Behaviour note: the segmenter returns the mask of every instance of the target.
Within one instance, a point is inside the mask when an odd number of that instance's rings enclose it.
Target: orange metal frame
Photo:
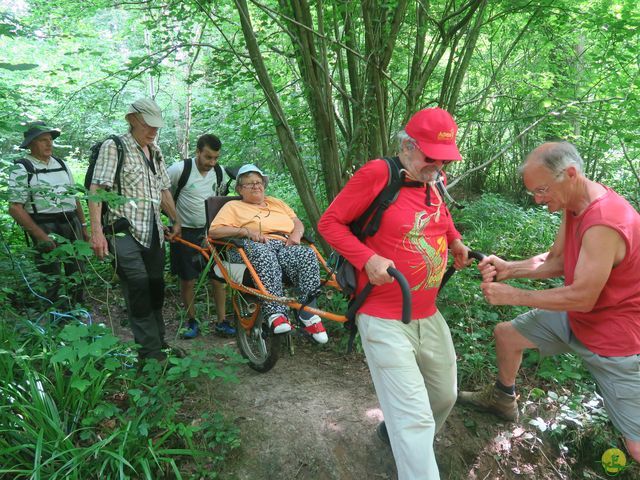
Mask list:
[[[345,316],[315,308],[304,306],[295,299],[288,297],[278,297],[269,293],[265,288],[248,258],[243,248],[223,239],[208,239],[209,248],[196,245],[177,236],[173,240],[195,249],[210,262],[211,256],[219,268],[225,281],[233,290],[252,295],[263,300],[281,303],[293,309],[302,309],[326,319],[342,323],[348,321]],[[224,265],[218,249],[225,250],[234,247],[238,252],[249,272],[256,286],[255,288],[244,285],[233,280]],[[335,278],[335,274],[331,271],[326,261],[313,243],[307,244],[314,252],[321,266],[329,277],[323,284],[340,292],[340,289]],[[253,326],[258,315],[258,309],[248,317],[242,315],[234,300],[234,308],[243,328],[250,330]]]

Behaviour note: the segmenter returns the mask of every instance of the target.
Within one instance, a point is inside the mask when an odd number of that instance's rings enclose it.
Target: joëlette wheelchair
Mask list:
[[[248,363],[250,368],[263,373],[269,371],[276,363],[280,355],[282,341],[288,341],[291,352],[293,348],[290,335],[275,335],[271,330],[261,308],[263,299],[284,304],[295,312],[302,309],[318,315],[322,318],[342,323],[350,322],[352,331],[350,345],[352,344],[355,332],[354,319],[357,311],[374,286],[370,282],[356,295],[351,298],[347,313],[338,314],[301,304],[297,299],[288,296],[278,297],[271,294],[266,290],[244,250],[244,239],[237,238],[207,239],[204,246],[196,245],[177,237],[174,241],[178,241],[199,251],[208,262],[202,274],[204,278],[213,268],[213,277],[228,284],[230,288],[236,328],[236,338],[239,350]],[[330,266],[309,237],[305,236],[303,240],[314,252],[320,265],[321,283],[318,295],[331,295],[336,292],[344,293],[336,279],[335,268]],[[397,269],[391,267],[386,271],[397,280],[402,300],[402,322],[409,323],[411,319],[411,292],[407,280]],[[241,196],[213,196],[204,201],[208,226],[225,203],[234,200],[240,200]],[[439,290],[440,291],[455,272],[455,268],[451,265],[444,274]],[[236,250],[243,263],[234,263],[229,260],[229,252]],[[480,261],[486,256],[482,253],[472,250],[468,253],[470,258]],[[288,316],[300,327],[301,323],[296,314]]]
[[[231,296],[235,320],[237,343],[241,353],[248,361],[251,368],[260,372],[268,372],[278,360],[282,341],[290,341],[290,335],[276,335],[271,332],[266,318],[262,313],[262,299],[284,304],[296,312],[302,309],[318,315],[324,319],[343,323],[347,321],[346,316],[303,305],[297,299],[288,296],[278,297],[268,293],[248,258],[243,246],[245,240],[239,238],[207,239],[207,244],[203,246],[195,245],[180,238],[176,240],[199,251],[208,262],[203,275],[207,275],[209,270],[213,269],[213,277],[228,284],[231,289]],[[302,240],[314,251],[321,268],[321,290],[318,294],[325,294],[329,296],[340,289],[331,270],[322,255],[307,236]],[[213,196],[204,201],[208,226],[225,203],[234,200],[241,200],[240,196]],[[233,263],[229,261],[229,253],[235,250],[239,255],[243,263]],[[289,315],[293,323],[298,323],[293,321],[298,315]]]

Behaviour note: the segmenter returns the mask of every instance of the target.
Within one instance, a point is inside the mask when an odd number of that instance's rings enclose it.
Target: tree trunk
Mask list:
[[[313,227],[315,229],[321,213],[317,204],[313,189],[304,170],[302,158],[291,129],[287,121],[277,95],[266,68],[255,35],[247,5],[246,0],[234,0],[239,13],[241,26],[251,61],[256,73],[257,79],[265,95],[268,107],[275,125],[276,133],[283,151],[283,158],[299,194],[304,208]]]

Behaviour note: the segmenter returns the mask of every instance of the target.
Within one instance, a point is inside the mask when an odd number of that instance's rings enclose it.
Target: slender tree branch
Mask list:
[[[582,100],[569,102],[558,109],[549,110],[545,114],[538,118],[514,137],[510,142],[488,160],[478,166],[466,171],[454,180],[448,183],[447,189],[453,188],[458,183],[475,172],[483,169],[505,154],[514,144],[528,132],[533,129],[549,117],[563,115],[569,109],[577,105],[589,104],[593,103],[606,102],[623,99],[619,97],[610,97],[612,98],[601,99],[597,99],[586,101]]]
[[[620,140],[621,147],[622,149],[623,155],[629,166],[639,186],[640,186],[640,177],[637,170],[634,165],[633,160],[629,157],[624,140]]]

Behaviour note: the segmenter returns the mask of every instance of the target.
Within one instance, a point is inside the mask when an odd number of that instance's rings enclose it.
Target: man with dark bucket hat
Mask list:
[[[112,254],[128,309],[129,320],[135,341],[139,346],[138,354],[142,360],[151,359],[162,360],[166,358],[165,326],[162,314],[164,299],[164,228],[160,216],[162,208],[174,224],[168,238],[181,234],[181,228],[170,189],[170,181],[162,154],[155,141],[159,128],[165,126],[160,109],[154,100],[145,98],[134,101],[124,116],[130,127],[128,133],[120,137],[124,152],[120,177],[121,196],[127,200],[123,203],[111,206],[104,225],[101,216],[102,206],[100,201],[89,201],[91,227],[91,246],[98,258]],[[94,196],[99,189],[110,190],[114,185],[118,160],[118,150],[116,144],[111,138],[101,145],[90,186],[90,193]]]
[[[380,159],[370,161],[357,171],[321,217],[318,228],[323,237],[358,270],[357,292],[361,291],[368,281],[375,286],[358,311],[356,319],[367,361],[385,421],[378,426],[378,433],[383,440],[391,444],[400,480],[437,480],[439,475],[433,447],[434,436],[442,427],[456,400],[456,356],[448,326],[436,307],[435,300],[447,263],[447,249],[452,251],[457,269],[467,265],[468,251],[435,184],[445,164],[462,159],[455,143],[457,126],[449,113],[439,108],[429,108],[417,112],[398,135],[399,157],[403,182],[396,199],[384,212],[377,233],[361,241],[351,231],[350,224],[360,217],[387,184],[390,172],[386,162]],[[405,276],[411,288],[412,306],[412,320],[408,325],[400,322],[402,305],[399,286],[387,272],[388,267],[395,267]]]
[[[27,127],[20,149],[28,149],[30,153],[17,161],[11,171],[9,178],[9,213],[26,232],[36,248],[36,265],[39,271],[46,275],[45,280],[49,285],[46,290],[46,297],[55,303],[59,296],[61,270],[74,286],[67,289],[73,305],[83,300],[83,287],[76,285],[81,282],[80,274],[84,269],[84,264],[76,258],[70,258],[64,261],[48,259],[46,253],[51,251],[57,246],[53,233],[70,241],[87,239],[85,219],[80,203],[75,197],[73,189],[75,183],[72,175],[63,162],[52,155],[53,140],[60,135],[60,131],[47,126],[43,121],[30,123]]]

